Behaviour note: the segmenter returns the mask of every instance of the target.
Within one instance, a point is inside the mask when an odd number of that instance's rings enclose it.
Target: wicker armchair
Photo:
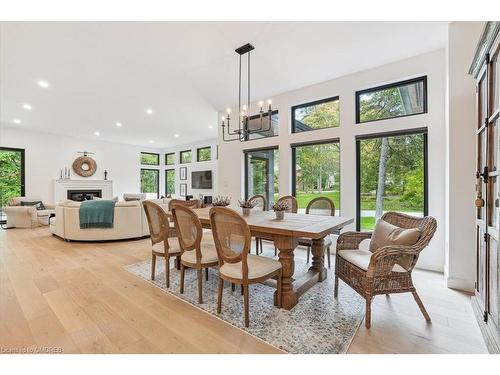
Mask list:
[[[432,217],[419,218],[400,213],[388,212],[381,216],[383,220],[401,228],[419,228],[421,233],[417,242],[411,246],[395,245],[382,247],[372,253],[358,249],[360,244],[363,240],[371,238],[372,232],[347,232],[340,235],[337,242],[335,269],[335,276],[334,297],[338,298],[338,286],[339,278],[350,286],[366,300],[366,311],[365,326],[370,329],[371,321],[371,302],[374,296],[384,294],[411,292],[422,313],[427,321],[431,320],[413,285],[411,274],[420,253],[429,243],[435,233],[437,226],[436,220]],[[358,253],[353,253],[352,250],[359,250]],[[352,253],[356,255],[356,260],[352,257]],[[351,256],[346,256],[350,253],[346,250],[350,251]]]
[[[251,197],[247,200],[256,203],[255,207],[256,209],[260,209],[264,211],[268,211],[268,207],[267,200],[264,195],[255,195]],[[263,249],[262,244],[262,238],[255,237],[256,249],[256,254],[262,253]]]

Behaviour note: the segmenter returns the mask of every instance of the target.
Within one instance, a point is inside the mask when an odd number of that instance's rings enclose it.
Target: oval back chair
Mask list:
[[[285,212],[293,213],[297,213],[298,209],[298,204],[297,200],[294,196],[288,195],[280,198],[279,198],[277,202],[285,202],[288,204],[289,208],[290,209]]]
[[[256,204],[255,207],[262,209],[263,211],[267,211],[268,209],[267,200],[264,195],[254,195],[248,199],[248,201],[257,203]]]
[[[192,208],[201,208],[201,201],[199,200],[189,200],[189,201],[178,199],[171,199],[168,204],[168,209],[171,213],[173,207],[177,205],[179,205]],[[173,221],[170,227],[170,236],[173,237],[177,237],[177,231],[174,222]]]
[[[148,224],[152,246],[152,255],[151,278],[153,281],[155,277],[156,257],[165,257],[166,286],[169,287],[170,257],[180,256],[181,250],[177,243],[169,244],[169,221],[167,213],[157,204],[150,201],[142,201]]]

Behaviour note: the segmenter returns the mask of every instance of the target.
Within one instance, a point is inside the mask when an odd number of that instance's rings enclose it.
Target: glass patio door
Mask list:
[[[245,151],[245,191],[247,199],[254,195],[263,195],[266,199],[268,203],[268,207],[270,207],[278,197],[278,149],[264,149],[260,150]]]
[[[6,148],[0,146],[0,222],[5,222],[6,218],[3,211],[3,207],[7,205],[12,197],[19,196],[24,196],[25,192],[24,154],[24,149]]]

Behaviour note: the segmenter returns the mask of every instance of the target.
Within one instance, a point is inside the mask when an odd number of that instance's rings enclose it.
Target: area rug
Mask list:
[[[200,309],[217,317],[228,323],[253,335],[273,346],[290,353],[303,354],[337,354],[346,352],[364,316],[364,299],[341,281],[339,287],[339,299],[333,298],[333,263],[326,280],[314,286],[301,296],[298,304],[290,311],[273,306],[273,294],[275,289],[267,285],[257,284],[250,286],[250,327],[246,328],[243,321],[243,299],[238,285],[233,293],[229,283],[225,284],[221,315],[216,314],[217,300],[217,272],[214,268],[210,270],[208,282],[203,279],[203,304],[198,304],[196,271],[186,270],[184,295],[179,293],[180,272],[173,267],[170,276],[170,289],[165,288],[164,262],[158,258],[155,281],[150,281],[151,261],[146,261],[126,266],[126,270]],[[309,266],[302,257],[296,255],[296,272],[301,273],[305,272]],[[273,256],[273,250],[267,250],[264,255]]]

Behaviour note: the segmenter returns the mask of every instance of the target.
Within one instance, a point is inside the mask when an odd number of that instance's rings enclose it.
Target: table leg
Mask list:
[[[292,309],[298,302],[298,296],[293,287],[293,276],[295,269],[294,254],[294,250],[297,245],[297,239],[292,237],[280,236],[275,236],[274,243],[279,251],[278,256],[282,266],[282,301],[281,306],[288,310]],[[274,304],[277,305],[277,292],[275,292],[274,299]]]
[[[318,272],[318,281],[320,282],[326,279],[327,275],[327,270],[324,266],[324,259],[325,251],[324,242],[324,238],[320,239],[314,239],[312,243],[312,253],[313,255],[311,268],[310,266],[309,271]]]

